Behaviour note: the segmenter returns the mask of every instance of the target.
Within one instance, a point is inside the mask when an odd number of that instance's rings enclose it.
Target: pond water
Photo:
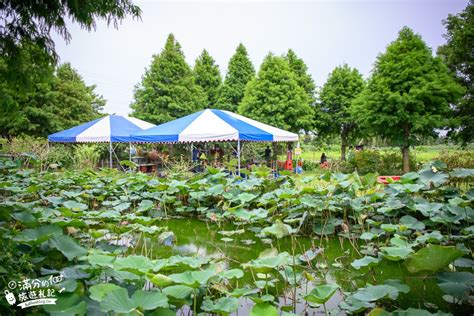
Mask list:
[[[176,244],[172,246],[156,246],[154,253],[157,259],[179,254],[186,255],[197,255],[205,257],[222,258],[221,262],[229,268],[241,268],[245,273],[243,278],[239,280],[238,286],[242,287],[246,284],[253,285],[253,277],[249,269],[243,269],[241,264],[257,258],[262,251],[274,247],[280,252],[286,251],[291,254],[294,248],[296,254],[301,254],[310,249],[321,251],[316,258],[315,269],[321,282],[325,280],[329,283],[337,283],[345,292],[354,291],[358,288],[364,287],[367,283],[374,284],[381,284],[388,279],[398,279],[410,287],[410,292],[406,294],[400,293],[396,302],[391,302],[392,308],[397,307],[402,309],[413,308],[419,308],[426,309],[436,307],[441,311],[450,312],[456,315],[472,315],[472,310],[465,306],[459,306],[445,302],[442,297],[443,294],[437,285],[435,275],[411,274],[398,262],[384,260],[377,266],[370,270],[366,268],[355,270],[349,264],[354,260],[364,256],[361,252],[363,248],[363,243],[356,244],[348,239],[339,237],[323,238],[312,238],[300,236],[295,238],[295,247],[292,247],[292,240],[289,236],[278,240],[273,240],[271,244],[264,242],[254,234],[251,226],[245,227],[245,233],[228,236],[221,235],[218,231],[230,231],[244,228],[231,224],[220,225],[196,219],[182,218],[165,220],[160,224],[176,234]],[[290,296],[284,294],[285,290],[278,287],[269,293],[280,298],[280,306],[287,306],[292,304]],[[339,315],[344,313],[336,310],[338,305],[342,299],[342,295],[339,291],[326,304],[328,313],[332,310]],[[242,300],[239,314],[246,316],[253,305],[252,300]],[[312,282],[306,282],[296,291],[302,295],[311,290]],[[323,307],[317,308],[306,308],[310,315],[324,314]],[[301,313],[305,308],[305,301],[300,299],[297,305],[297,313]]]

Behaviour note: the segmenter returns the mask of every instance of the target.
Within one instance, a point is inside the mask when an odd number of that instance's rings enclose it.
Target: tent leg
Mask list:
[[[238,139],[237,144],[237,151],[238,167],[238,174],[240,177],[241,165],[241,152],[240,143],[240,139]]]
[[[110,140],[109,145],[109,167],[112,168],[112,163],[113,165],[112,161],[113,157],[112,156],[113,147],[112,149],[112,143]]]
[[[132,145],[130,141],[129,144],[129,161],[132,161]]]

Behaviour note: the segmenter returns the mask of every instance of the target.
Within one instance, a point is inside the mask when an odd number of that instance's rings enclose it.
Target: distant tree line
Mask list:
[[[463,145],[473,142],[474,124],[473,79],[474,57],[472,50],[474,40],[474,6],[471,0],[463,12],[450,16],[443,22],[446,27],[446,44],[438,48],[436,57],[419,35],[406,26],[377,58],[369,78],[364,79],[358,70],[346,64],[335,67],[322,87],[317,88],[303,60],[291,49],[280,57],[269,52],[256,72],[244,44],[239,44],[229,63],[224,77],[215,61],[207,50],[203,50],[192,67],[187,64],[181,47],[174,36],[170,34],[162,51],[153,57],[141,80],[134,89],[134,100],[131,105],[133,116],[158,124],[207,108],[214,108],[233,111],[269,124],[295,132],[313,133],[318,138],[339,138],[341,145],[341,160],[345,159],[347,146],[354,140],[378,136],[388,144],[402,148],[404,163],[404,171],[408,171],[408,157],[410,148],[428,135],[434,135],[437,128],[447,129],[451,138]],[[94,86],[87,86],[79,75],[69,64],[57,65],[49,34],[35,32],[25,38],[16,36],[24,29],[46,26],[64,31],[63,38],[70,39],[66,29],[61,29],[62,19],[39,19],[41,25],[12,25],[12,34],[1,34],[0,81],[1,104],[0,115],[0,133],[5,136],[28,134],[42,136],[97,117],[106,101],[94,92]],[[126,0],[122,6],[100,9],[89,13],[89,18],[77,21],[88,28],[95,26],[94,19],[111,15],[114,21],[120,21],[127,14],[138,17],[141,10]],[[13,7],[10,0],[0,10],[20,14],[45,14],[43,7],[28,8],[39,12],[30,12]],[[61,17],[66,14],[74,16],[79,13],[70,8],[58,8],[53,13]]]

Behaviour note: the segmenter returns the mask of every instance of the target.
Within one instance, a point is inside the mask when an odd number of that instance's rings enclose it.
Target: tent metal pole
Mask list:
[[[131,163],[132,159],[132,145],[130,141],[129,143],[129,160]]]
[[[238,139],[237,144],[237,151],[238,167],[238,174],[240,177],[241,163],[241,152],[240,143],[240,139]]]
[[[110,139],[109,146],[109,167],[112,168],[112,163],[113,165],[112,161],[113,157],[112,156],[112,150],[113,152],[112,143]]]

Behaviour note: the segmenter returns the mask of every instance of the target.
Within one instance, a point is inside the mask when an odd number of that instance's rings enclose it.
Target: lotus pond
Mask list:
[[[0,256],[0,282],[4,291],[11,280],[42,279],[61,273],[65,279],[55,286],[57,303],[23,310],[1,300],[0,311],[2,315],[28,312],[32,314],[155,315],[227,314],[242,315],[366,314],[375,315],[472,315],[474,300],[474,281],[472,253],[474,191],[473,185],[474,170],[457,169],[447,172],[441,163],[430,163],[421,172],[405,174],[401,181],[384,186],[376,183],[376,175],[326,174],[319,179],[301,179],[296,186],[293,178],[286,174],[274,180],[266,168],[256,169],[245,179],[230,177],[222,171],[211,168],[205,173],[186,178],[176,174],[162,180],[142,174],[124,174],[112,170],[38,173],[32,170],[19,170],[7,161],[0,161],[0,234],[3,250]],[[19,297],[16,289],[11,291]]]

